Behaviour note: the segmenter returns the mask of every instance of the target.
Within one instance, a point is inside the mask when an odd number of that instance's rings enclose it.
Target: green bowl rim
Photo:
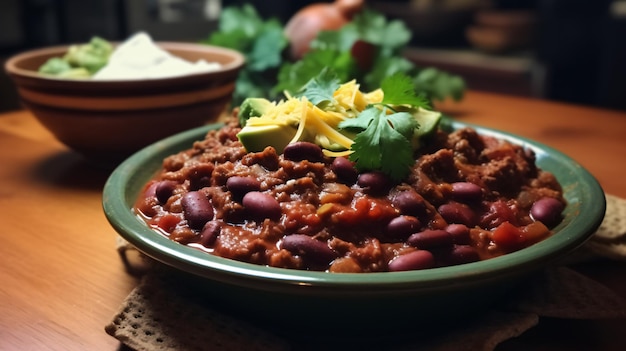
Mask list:
[[[554,159],[559,166],[569,168],[579,179],[575,192],[586,197],[580,198],[577,213],[565,227],[558,229],[558,233],[528,248],[487,260],[459,265],[415,271],[367,273],[334,273],[307,271],[270,267],[237,261],[220,257],[177,243],[147,227],[130,209],[127,186],[136,172],[148,162],[158,157],[158,166],[163,157],[157,155],[176,147],[177,151],[189,148],[194,140],[201,140],[208,130],[219,128],[222,124],[214,124],[196,128],[180,133],[148,146],[126,159],[112,172],[103,189],[103,207],[107,220],[121,236],[140,251],[157,260],[184,271],[215,280],[260,289],[269,289],[290,286],[334,287],[359,291],[365,288],[371,290],[435,289],[471,284],[478,284],[532,271],[542,267],[583,244],[599,226],[604,216],[606,205],[604,193],[598,181],[585,169],[571,158],[553,148],[506,132],[452,120],[447,126],[456,129],[468,126],[474,128],[480,133],[505,139],[532,149],[536,153],[538,162],[547,157]]]

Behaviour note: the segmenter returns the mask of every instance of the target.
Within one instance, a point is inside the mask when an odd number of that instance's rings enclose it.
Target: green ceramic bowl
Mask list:
[[[593,176],[566,155],[541,144],[505,133],[470,125],[482,133],[506,139],[534,150],[540,167],[555,174],[562,185],[568,202],[562,223],[557,227],[553,236],[528,248],[489,260],[448,267],[404,272],[337,274],[275,268],[240,262],[211,255],[177,243],[148,228],[131,210],[144,184],[160,169],[162,161],[166,156],[191,147],[193,141],[202,139],[208,130],[220,126],[212,125],[191,130],[160,141],[136,153],[121,164],[111,175],[104,188],[103,199],[104,212],[110,223],[121,236],[145,254],[174,268],[174,272],[191,273],[212,298],[235,311],[284,328],[296,328],[302,330],[322,330],[336,324],[344,333],[377,331],[407,326],[406,318],[410,318],[412,328],[422,325],[433,325],[473,313],[479,313],[493,303],[497,303],[505,293],[548,264],[566,255],[586,241],[601,223],[605,212],[605,199],[603,191]],[[451,121],[448,127],[456,129],[467,125]]]

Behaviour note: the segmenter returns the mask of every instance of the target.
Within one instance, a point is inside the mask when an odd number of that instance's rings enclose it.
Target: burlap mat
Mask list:
[[[118,249],[130,274],[143,274],[141,282],[124,301],[118,312],[105,328],[106,332],[127,346],[138,351],[199,350],[233,351],[238,350],[301,350],[334,349],[327,341],[303,343],[233,316],[220,310],[197,294],[175,275],[170,273],[139,254],[120,239]],[[547,269],[514,297],[509,299],[510,303],[489,311],[475,319],[448,329],[444,333],[429,335],[428,340],[380,340],[380,346],[374,341],[365,344],[335,344],[336,349],[347,350],[352,345],[362,350],[367,349],[448,351],[493,350],[501,342],[518,336],[539,323],[540,317],[586,319],[626,318],[626,302],[606,287],[564,266],[555,266]],[[605,218],[599,230],[585,246],[571,258],[574,262],[598,256],[626,260],[626,200],[607,194],[607,210]]]

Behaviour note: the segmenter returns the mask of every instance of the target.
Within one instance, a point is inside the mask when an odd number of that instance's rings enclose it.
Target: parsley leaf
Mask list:
[[[326,68],[321,71],[319,75],[311,79],[305,86],[303,90],[296,95],[296,97],[305,97],[314,105],[319,105],[325,102],[331,102],[335,100],[333,94],[340,86],[340,81],[334,72]]]

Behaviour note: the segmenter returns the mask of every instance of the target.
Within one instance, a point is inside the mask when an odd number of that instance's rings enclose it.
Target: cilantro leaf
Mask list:
[[[342,121],[338,127],[343,128],[359,128],[363,130],[356,135],[352,148],[353,152],[349,157],[359,171],[370,170],[381,170],[395,180],[400,180],[407,175],[414,160],[410,139],[417,123],[409,113],[404,112],[387,115],[386,108],[381,109],[374,107],[369,107],[353,119]]]
[[[310,44],[310,49],[315,50],[322,49],[320,50],[331,49],[343,52],[349,52],[354,44],[360,37],[356,27],[348,23],[339,30],[323,30],[318,33],[317,37],[312,40]]]
[[[364,41],[381,46],[388,55],[403,47],[411,40],[411,32],[402,21],[398,20],[387,21],[384,14],[368,9],[366,9],[353,18],[353,22]]]
[[[413,63],[405,58],[400,56],[394,56],[390,57],[384,56],[378,56],[374,62],[372,69],[363,76],[362,80],[369,91],[380,87],[383,80],[387,77],[399,72],[407,74],[411,74],[415,67]]]
[[[278,74],[278,82],[274,89],[275,94],[286,90],[294,94],[302,89],[308,82],[311,78],[317,75],[326,68],[336,73],[339,81],[347,81],[354,77],[356,66],[350,52],[342,52],[332,49],[321,49],[308,52],[302,59],[293,63],[284,63],[281,67]]]
[[[253,36],[258,29],[263,26],[263,20],[253,6],[249,4],[245,4],[240,7],[225,7],[220,15],[220,19],[218,24],[220,32],[227,33],[239,30],[243,30],[247,36]]]
[[[415,87],[411,78],[406,75],[399,73],[397,73],[384,79],[381,84],[381,88],[384,93],[383,104],[396,105],[411,105],[417,107],[428,107],[428,101],[422,96],[418,96],[415,91]]]
[[[263,71],[272,68],[279,67],[282,62],[282,52],[288,43],[286,38],[283,33],[283,29],[278,22],[269,21],[259,32],[251,46],[251,48],[247,55],[248,64],[247,65],[250,70],[255,71]]]
[[[416,130],[419,126],[419,124],[415,118],[410,113],[406,112],[398,112],[387,116],[388,121],[395,131],[396,131],[406,138],[410,140],[413,136]]]
[[[382,163],[381,166],[381,171],[387,174],[394,180],[400,180],[406,177],[410,173],[410,168],[415,162],[413,155],[413,149],[409,140],[385,122],[378,122],[381,123],[385,133],[386,138],[381,141],[382,146],[380,151]]]
[[[283,52],[288,43],[283,31],[283,26],[277,19],[263,20],[253,6],[246,4],[240,7],[227,7],[223,9],[218,25],[218,30],[213,32],[207,39],[199,41],[202,43],[230,48],[241,52],[246,58],[246,64],[241,70],[236,83],[235,91],[233,95],[233,105],[238,105],[249,97],[260,97],[275,98],[269,94],[273,92],[272,87],[276,85],[275,79],[276,73],[283,62]]]
[[[296,95],[296,97],[306,97],[313,105],[319,105],[324,102],[334,101],[333,93],[340,87],[340,81],[332,70],[325,68],[320,73],[320,74],[310,80],[305,86],[303,90]]]
[[[456,101],[461,100],[464,94],[465,86],[464,80],[459,76],[445,72],[433,67],[428,67],[421,70],[415,77],[413,81],[416,89],[425,93],[433,99],[441,101],[445,100],[446,97],[451,97]]]
[[[361,132],[357,134],[351,147],[354,152],[349,157],[351,161],[355,162],[355,166],[359,171],[380,169],[382,162],[382,154],[380,149],[381,131],[379,127],[379,123],[381,111],[375,108],[368,108],[360,114],[358,118],[367,123],[367,127]],[[339,126],[345,125],[347,121],[342,121]]]
[[[353,130],[351,131],[359,132],[367,128],[372,122],[376,118],[372,114],[378,109],[374,108],[368,108],[359,114],[354,118],[345,119],[339,123],[338,127],[342,129]]]

